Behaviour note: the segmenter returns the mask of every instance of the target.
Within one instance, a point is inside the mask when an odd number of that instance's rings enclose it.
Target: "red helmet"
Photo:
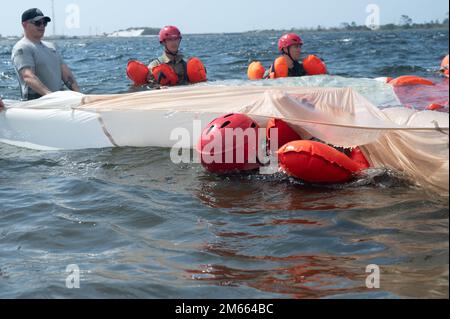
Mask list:
[[[197,149],[201,156],[202,165],[209,171],[213,173],[224,173],[253,170],[260,167],[258,160],[259,138],[258,134],[259,127],[252,119],[245,115],[241,114],[229,114],[212,121],[205,129],[198,144]],[[243,135],[238,140],[239,132],[235,130],[240,128]]]
[[[279,40],[278,45],[279,51],[282,52],[284,48],[288,48],[293,45],[303,45],[303,40],[296,34],[290,33],[292,34],[287,34],[282,36]]]
[[[182,39],[182,36],[180,31],[177,27],[173,26],[167,26],[163,28],[162,28],[159,34],[160,43],[162,43],[166,41],[167,40],[173,40]]]

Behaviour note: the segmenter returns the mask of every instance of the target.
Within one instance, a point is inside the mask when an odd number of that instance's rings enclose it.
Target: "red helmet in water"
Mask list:
[[[162,28],[159,34],[160,43],[162,43],[166,41],[167,40],[175,40],[182,39],[182,36],[180,31],[177,27],[173,26],[167,26],[163,28]]]
[[[279,40],[278,45],[279,51],[281,52],[284,50],[282,49],[288,48],[293,45],[298,45],[302,46],[303,44],[303,40],[296,34],[290,33],[292,34],[286,34],[282,36]]]
[[[229,114],[213,121],[206,127],[197,146],[198,152],[200,153],[202,165],[209,171],[213,173],[226,173],[238,171],[244,171],[256,169],[260,167],[258,160],[259,139],[258,134],[259,126],[249,117],[243,114]]]

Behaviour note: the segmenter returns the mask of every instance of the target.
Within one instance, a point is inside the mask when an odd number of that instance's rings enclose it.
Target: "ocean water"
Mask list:
[[[448,298],[449,260],[449,201],[412,185],[392,171],[372,171],[348,185],[321,187],[306,185],[282,175],[262,176],[254,174],[220,177],[208,173],[199,165],[175,165],[170,161],[169,150],[154,148],[129,148],[55,152],[38,152],[0,144],[0,298],[347,298]],[[305,54],[314,53],[324,58],[332,74],[348,77],[375,77],[411,74],[434,78],[442,57],[448,53],[448,31],[404,31],[400,32],[305,33]],[[130,92],[131,88],[124,71],[128,59],[148,61],[161,53],[156,37],[127,39],[77,39],[56,41],[66,61],[75,72],[84,93],[95,94]],[[186,55],[200,57],[206,63],[210,81],[245,80],[248,63],[258,58],[267,66],[275,58],[277,33],[255,35],[204,35],[186,36],[182,44]],[[18,85],[9,58],[14,41],[0,39],[0,94],[9,99],[19,99]],[[368,289],[366,267],[372,264],[378,265],[381,272],[380,289]],[[77,265],[80,271],[80,289],[68,289],[66,283],[68,265]]]

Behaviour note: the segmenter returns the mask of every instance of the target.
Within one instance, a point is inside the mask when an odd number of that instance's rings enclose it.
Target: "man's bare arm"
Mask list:
[[[0,99],[0,112],[5,108],[4,104],[1,98]]]
[[[62,67],[62,78],[64,83],[68,88],[68,89],[76,92],[80,92],[80,89],[76,80],[72,72],[69,67],[65,64],[62,64],[61,69]]]
[[[31,68],[25,68],[20,71],[20,72],[23,79],[26,84],[35,92],[42,96],[48,95],[48,94],[52,93],[40,80],[35,74],[32,70]]]

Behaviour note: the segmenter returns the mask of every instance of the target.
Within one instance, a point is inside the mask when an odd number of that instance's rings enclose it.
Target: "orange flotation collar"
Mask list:
[[[278,136],[277,141],[278,148],[279,148],[290,142],[303,139],[302,137],[284,121],[280,119],[273,118],[268,121],[266,129],[266,134],[269,147],[274,139],[271,135],[272,129],[277,129]]]
[[[158,83],[163,86],[173,86],[178,84],[179,78],[175,71],[167,64],[162,64],[152,69],[152,74],[157,83]]]
[[[303,61],[303,66],[308,75],[312,76],[315,75],[323,75],[328,73],[327,68],[324,62],[318,57],[314,55],[308,55]]]
[[[360,147],[357,147],[353,149],[349,156],[349,158],[353,160],[356,164],[358,164],[361,170],[365,170],[371,168],[371,165],[364,154]]]
[[[194,83],[193,84],[207,81],[207,71],[204,65],[200,59],[195,57],[193,57],[188,61],[187,66],[187,75],[190,83]]]
[[[269,75],[270,79],[285,78],[289,77],[289,70],[288,63],[285,57],[281,56],[275,60],[274,64],[271,70]]]
[[[147,66],[142,63],[138,61],[133,60],[128,63],[126,72],[128,77],[134,84],[139,86],[144,85],[148,83],[147,79],[149,74],[149,70]]]
[[[318,142],[310,141],[294,141],[283,146],[278,152],[280,167],[289,175],[310,183],[326,184],[345,183],[350,181],[354,175],[363,169],[361,165],[337,150],[327,145]]]
[[[258,61],[254,61],[256,62],[253,62],[249,65],[247,73],[249,80],[259,80],[263,79],[266,71],[263,65]]]
[[[416,76],[412,76],[408,75],[406,76],[402,76],[392,80],[388,82],[390,84],[394,86],[399,86],[418,85],[426,85],[430,86],[434,85],[434,82],[424,78]]]
[[[445,108],[445,106],[440,104],[434,103],[431,104],[426,107],[426,110],[437,111],[437,110],[441,110]]]

